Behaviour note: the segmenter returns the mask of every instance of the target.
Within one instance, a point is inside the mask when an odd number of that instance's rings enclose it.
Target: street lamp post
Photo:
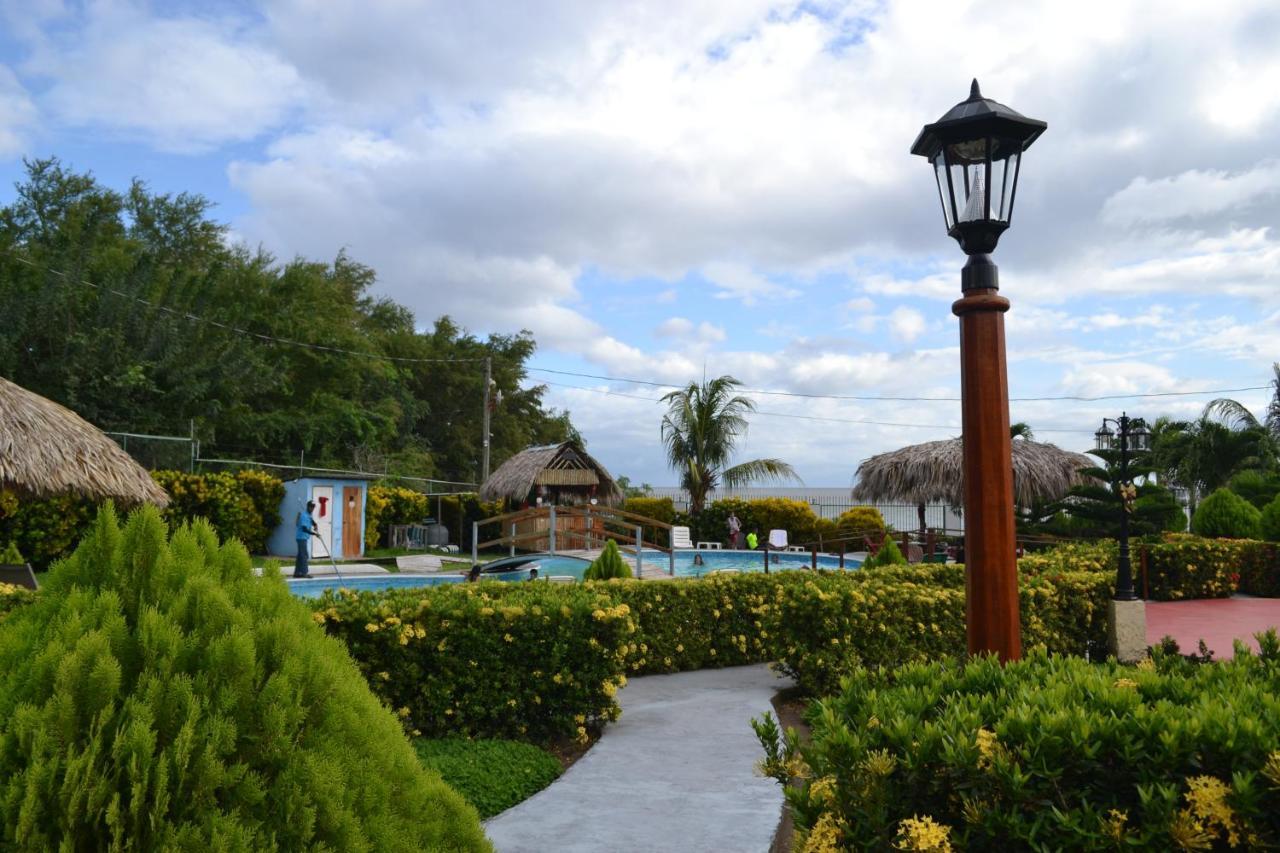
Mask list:
[[[990,256],[1011,219],[1023,153],[1048,127],[982,95],[974,79],[969,98],[953,107],[937,122],[924,126],[910,152],[927,158],[932,164],[948,235],[956,239],[968,258],[961,275],[962,297],[951,308],[960,319],[961,378],[964,466],[967,640],[969,653],[996,653],[1003,662],[1021,658],[1021,649],[1014,524],[1013,485],[1003,313],[1009,309],[1008,300],[998,295],[998,271]]]
[[[1125,412],[1117,419],[1104,418],[1101,426],[1095,434],[1096,449],[1118,449],[1120,453],[1120,492],[1121,502],[1119,542],[1118,574],[1113,600],[1122,602],[1137,601],[1139,597],[1134,589],[1129,542],[1129,522],[1136,494],[1129,473],[1130,450],[1142,452],[1150,448],[1150,434],[1142,418],[1129,418]],[[1107,424],[1115,424],[1116,432],[1110,429]]]

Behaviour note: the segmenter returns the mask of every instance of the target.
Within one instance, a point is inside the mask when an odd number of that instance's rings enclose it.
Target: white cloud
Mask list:
[[[220,143],[252,139],[281,123],[302,97],[304,86],[293,67],[245,34],[241,21],[213,17],[155,17],[128,3],[106,2],[88,5],[85,18],[67,32],[58,28],[56,38],[40,43],[23,70],[50,82],[44,97],[52,113],[68,125],[105,127],[165,150],[204,150]]]
[[[925,330],[926,324],[924,316],[917,310],[904,306],[899,306],[889,316],[889,324],[891,332],[898,341],[905,343],[910,343],[917,339]]]
[[[654,336],[668,338],[687,338],[694,328],[694,324],[686,318],[680,317],[671,317],[660,324],[654,331]]]
[[[716,297],[722,299],[737,299],[747,306],[757,305],[761,300],[791,299],[799,295],[800,291],[777,284],[744,266],[738,264],[723,262],[715,262],[705,266],[702,271],[703,275],[717,287]]]
[[[1105,222],[1121,225],[1156,222],[1212,214],[1238,208],[1260,197],[1273,195],[1280,191],[1280,162],[1268,159],[1247,171],[1233,174],[1222,171],[1190,170],[1175,176],[1153,180],[1138,176],[1127,186],[1107,199],[1103,206],[1102,217]]]
[[[26,148],[26,133],[35,125],[37,117],[36,107],[19,80],[7,66],[0,64],[0,160],[22,153]]]
[[[1112,362],[1101,365],[1078,365],[1063,376],[1062,387],[1066,393],[1084,396],[1139,393],[1155,393],[1180,389],[1177,379],[1164,367],[1141,362]]]

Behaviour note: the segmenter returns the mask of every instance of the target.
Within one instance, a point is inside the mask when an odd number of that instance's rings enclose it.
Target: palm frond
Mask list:
[[[790,465],[778,459],[766,458],[740,463],[721,472],[721,477],[726,487],[737,488],[753,483],[774,483],[793,482],[802,484],[802,480]]]

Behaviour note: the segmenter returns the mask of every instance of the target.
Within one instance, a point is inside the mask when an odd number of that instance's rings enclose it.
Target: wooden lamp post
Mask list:
[[[1013,485],[1003,313],[1009,309],[1009,301],[998,294],[998,271],[990,256],[1011,220],[1022,155],[1047,127],[1046,122],[1030,119],[982,95],[974,79],[969,98],[953,107],[937,122],[924,126],[910,152],[927,158],[933,166],[948,235],[956,239],[968,258],[961,275],[962,297],[951,308],[960,319],[961,374],[964,469],[967,636],[969,653],[996,653],[1003,662],[1021,658],[1021,647],[1015,541]]]

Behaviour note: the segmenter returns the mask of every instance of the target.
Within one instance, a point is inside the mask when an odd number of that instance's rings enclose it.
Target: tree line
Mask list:
[[[494,397],[502,396],[492,421],[492,466],[528,445],[578,438],[567,412],[551,410],[542,402],[546,386],[520,387],[536,343],[528,331],[479,339],[445,316],[421,329],[411,309],[373,293],[376,271],[341,252],[330,262],[298,258],[286,261],[232,242],[227,226],[212,219],[212,202],[198,194],[157,194],[137,179],[122,193],[53,159],[31,160],[12,200],[0,212],[0,376],[65,405],[106,431],[186,435],[193,424],[204,453],[276,463],[297,463],[301,452],[309,465],[356,468],[451,480],[477,481],[481,463],[485,357],[491,358]]]

